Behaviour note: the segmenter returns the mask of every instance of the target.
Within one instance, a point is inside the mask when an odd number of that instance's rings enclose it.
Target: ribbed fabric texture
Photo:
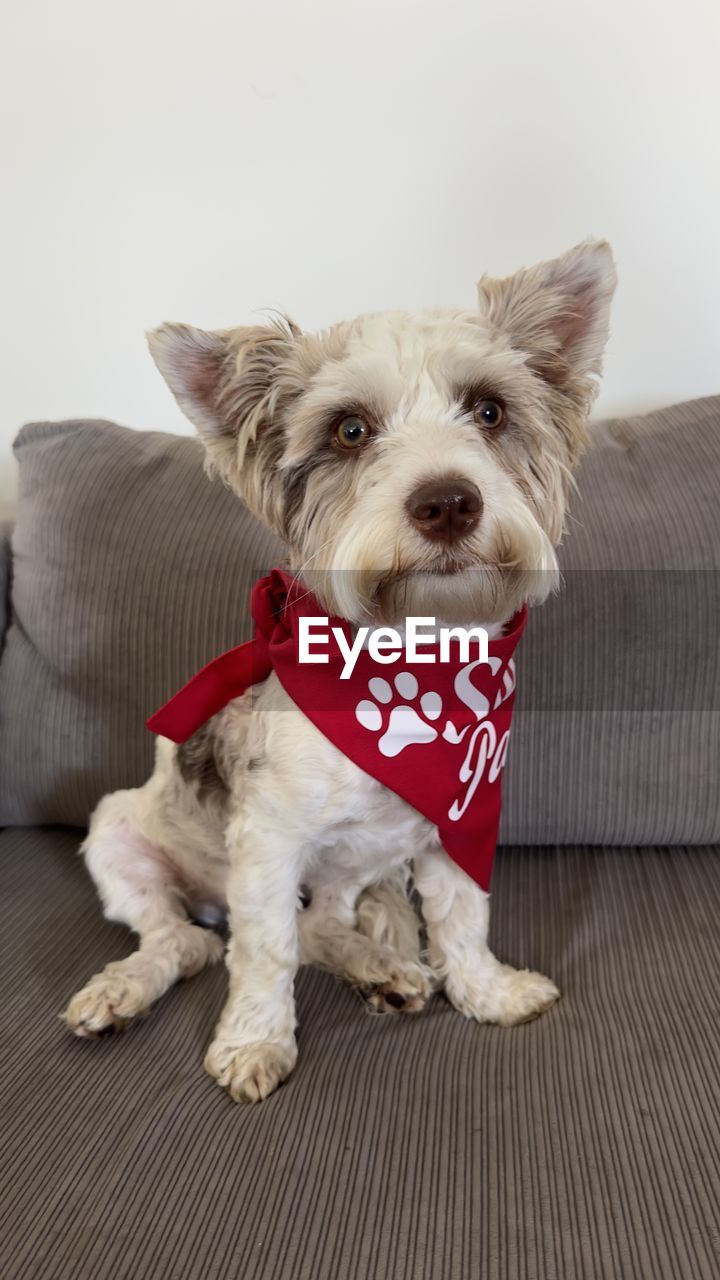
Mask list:
[[[566,540],[560,552],[566,585],[558,596],[533,613],[518,656],[519,693],[505,783],[502,838],[512,843],[708,843],[720,840],[720,727],[720,519],[716,498],[720,459],[720,396],[594,427],[594,446],[581,467]],[[144,782],[153,761],[144,719],[208,659],[247,636],[250,582],[282,556],[282,550],[219,482],[210,483],[203,473],[201,447],[195,440],[132,431],[106,423],[72,422],[26,426],[19,435],[20,497],[14,548],[13,618],[0,671],[0,823],[84,822],[104,791]]]
[[[595,844],[711,843],[720,840],[720,520],[716,483],[720,470],[720,396],[698,400],[639,417],[609,421],[592,427],[593,444],[581,467],[561,554],[563,590],[532,613],[519,657],[518,696],[506,776],[501,839],[515,843],[585,842]]]
[[[119,1037],[84,1043],[71,1038],[56,1017],[69,997],[93,972],[132,948],[127,930],[103,922],[72,833],[7,831],[0,838],[0,947],[4,989],[0,1126],[0,1274],[16,1280],[94,1280],[98,1277],[187,1280],[470,1280],[715,1280],[720,1272],[720,1050],[718,920],[720,916],[720,863],[717,849],[519,849],[500,851],[496,864],[492,941],[499,956],[553,975],[564,996],[543,1019],[511,1030],[468,1023],[437,995],[417,1018],[370,1016],[351,990],[317,970],[302,970],[298,983],[300,1061],[288,1083],[256,1108],[233,1105],[203,1072],[202,1058],[222,1003],[227,979],[219,966],[175,988],[144,1021]]]
[[[18,512],[14,538],[13,615],[0,670],[0,755],[3,782],[0,800],[0,823],[49,822],[83,824],[104,792],[144,781],[152,768],[154,741],[144,719],[211,657],[249,637],[249,594],[252,582],[282,555],[282,549],[220,482],[210,483],[203,471],[203,448],[196,439],[138,432],[100,421],[29,425],[21,432],[15,449],[20,463]]]
[[[3,651],[10,615],[10,589],[12,556],[11,547],[12,525],[10,521],[0,520],[0,657]]]

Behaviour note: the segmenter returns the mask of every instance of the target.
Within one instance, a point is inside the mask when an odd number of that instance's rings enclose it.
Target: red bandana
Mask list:
[[[329,628],[341,626],[349,642],[353,639],[349,623],[328,619],[327,664],[300,664],[297,659],[299,617],[324,617],[320,603],[287,574],[277,568],[253,587],[251,610],[255,625],[254,639],[227,652],[210,662],[146,722],[149,729],[178,743],[184,742],[216,713],[274,670],[289,696],[320,731],[356,765],[403,798],[438,828],[440,840],[450,857],[484,889],[488,890],[501,810],[501,775],[506,756],[514,700],[515,672],[513,654],[528,620],[526,607],[514,616],[502,637],[489,641],[488,662],[460,662],[458,641],[450,641],[450,661],[439,661],[439,645],[423,645],[422,654],[435,654],[432,664],[410,662],[403,653],[393,665],[379,665],[366,649],[361,651],[349,679],[339,679],[345,660]]]

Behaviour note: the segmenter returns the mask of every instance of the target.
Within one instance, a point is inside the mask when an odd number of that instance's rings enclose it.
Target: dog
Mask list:
[[[330,614],[354,625],[400,624],[409,615],[431,615],[448,624],[478,624],[497,637],[521,605],[538,605],[557,585],[557,558],[573,472],[587,439],[587,421],[601,368],[616,274],[608,243],[587,241],[558,258],[502,279],[482,277],[475,309],[368,314],[320,333],[304,333],[290,320],[212,332],[166,323],[148,335],[153,359],[206,446],[207,465],[288,545],[290,569]],[[465,1017],[510,1026],[550,1009],[560,993],[548,978],[498,962],[488,947],[489,896],[447,855],[428,819],[345,757],[294,704],[273,672],[258,689],[229,703],[181,746],[159,737],[154,772],[144,786],[106,796],[93,814],[83,854],[109,920],[124,922],[140,936],[139,949],[100,972],[73,998],[63,1016],[71,1031],[85,1037],[124,1025],[148,1009],[172,984],[222,957],[219,933],[198,924],[202,903],[229,917],[229,994],[204,1062],[207,1070],[237,1101],[259,1101],[285,1080],[296,1062],[294,979],[299,962],[317,963],[360,988],[379,1011],[412,1013],[421,1008],[434,984]],[[407,890],[408,866],[423,911],[424,949]]]

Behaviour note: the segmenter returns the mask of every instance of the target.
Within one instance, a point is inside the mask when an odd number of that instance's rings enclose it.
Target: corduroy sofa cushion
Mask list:
[[[638,417],[607,421],[593,427],[593,446],[582,462],[561,557],[563,590],[534,613],[519,655],[518,699],[505,786],[502,838],[514,843],[541,842],[608,844],[705,843],[720,840],[720,547],[720,397],[708,397]]]
[[[720,839],[720,669],[718,659],[720,523],[716,494],[720,463],[720,396],[595,427],[593,447],[580,470],[568,535],[562,549],[564,591],[533,614],[519,657],[519,696],[507,773],[502,836],[513,843],[708,843]],[[221,484],[206,479],[198,442],[94,421],[28,425],[19,435],[20,491],[14,545],[12,618],[0,667],[0,824],[83,823],[105,790],[141,783],[151,767],[153,745],[144,718],[206,660],[247,636],[250,581],[282,556],[282,550]]]
[[[4,646],[6,632],[9,624],[10,604],[11,556],[11,547],[12,525],[11,521],[2,519],[0,523],[0,657]]]
[[[720,1272],[720,1177],[716,1133],[720,1105],[717,920],[720,909],[718,849],[514,849],[499,853],[494,880],[491,942],[498,955],[552,974],[564,996],[539,1020],[511,1029],[466,1021],[438,994],[413,1018],[370,1017],[351,988],[313,966],[301,969],[296,985],[301,1043],[300,1061],[285,1085],[258,1107],[233,1104],[202,1069],[203,1056],[224,1000],[227,976],[221,964],[176,987],[126,1035],[84,1042],[68,1034],[56,1014],[97,968],[133,949],[127,930],[103,920],[95,889],[77,856],[78,832],[8,830],[0,835],[0,927],[6,995],[0,1073],[0,1274],[4,1280],[715,1280]]]
[[[203,472],[203,448],[197,439],[134,431],[103,421],[30,424],[20,432],[15,448],[20,465],[17,517],[13,538],[12,615],[0,668],[0,824],[47,823],[86,824],[90,812],[106,790],[139,784],[151,770],[155,741],[143,722],[191,673],[219,652],[249,637],[248,597],[253,579],[275,562],[283,550],[221,483],[211,484]]]

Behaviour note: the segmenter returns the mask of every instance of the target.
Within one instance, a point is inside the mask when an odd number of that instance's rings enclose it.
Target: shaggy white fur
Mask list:
[[[289,545],[292,569],[329,611],[360,627],[430,614],[451,624],[486,625],[495,633],[523,601],[540,602],[557,583],[555,547],[561,535],[570,473],[580,453],[606,336],[615,275],[608,245],[594,242],[504,281],[481,280],[478,310],[370,315],[313,336],[288,323],[211,333],[168,324],[150,336],[151,350],[168,383],[205,440],[210,464]],[[272,674],[263,685],[229,705],[181,748],[159,739],[155,771],[144,787],[107,796],[94,813],[83,852],[109,919],[126,922],[141,938],[136,953],[109,966],[72,999],[64,1017],[79,1036],[123,1025],[150,1006],[171,984],[221,957],[220,938],[190,921],[230,913],[229,997],[204,1061],[208,1071],[238,1100],[259,1101],[285,1078],[296,1062],[294,976],[301,961],[318,963],[357,985],[377,1010],[416,1012],[436,984],[466,1017],[509,1025],[540,1014],[559,996],[551,980],[498,963],[487,946],[489,898],[446,856],[429,821],[351,763],[300,713]],[[422,951],[420,922],[406,893],[410,863],[428,942]],[[413,499],[436,483],[444,495],[425,512]],[[463,507],[468,490],[480,501]]]

